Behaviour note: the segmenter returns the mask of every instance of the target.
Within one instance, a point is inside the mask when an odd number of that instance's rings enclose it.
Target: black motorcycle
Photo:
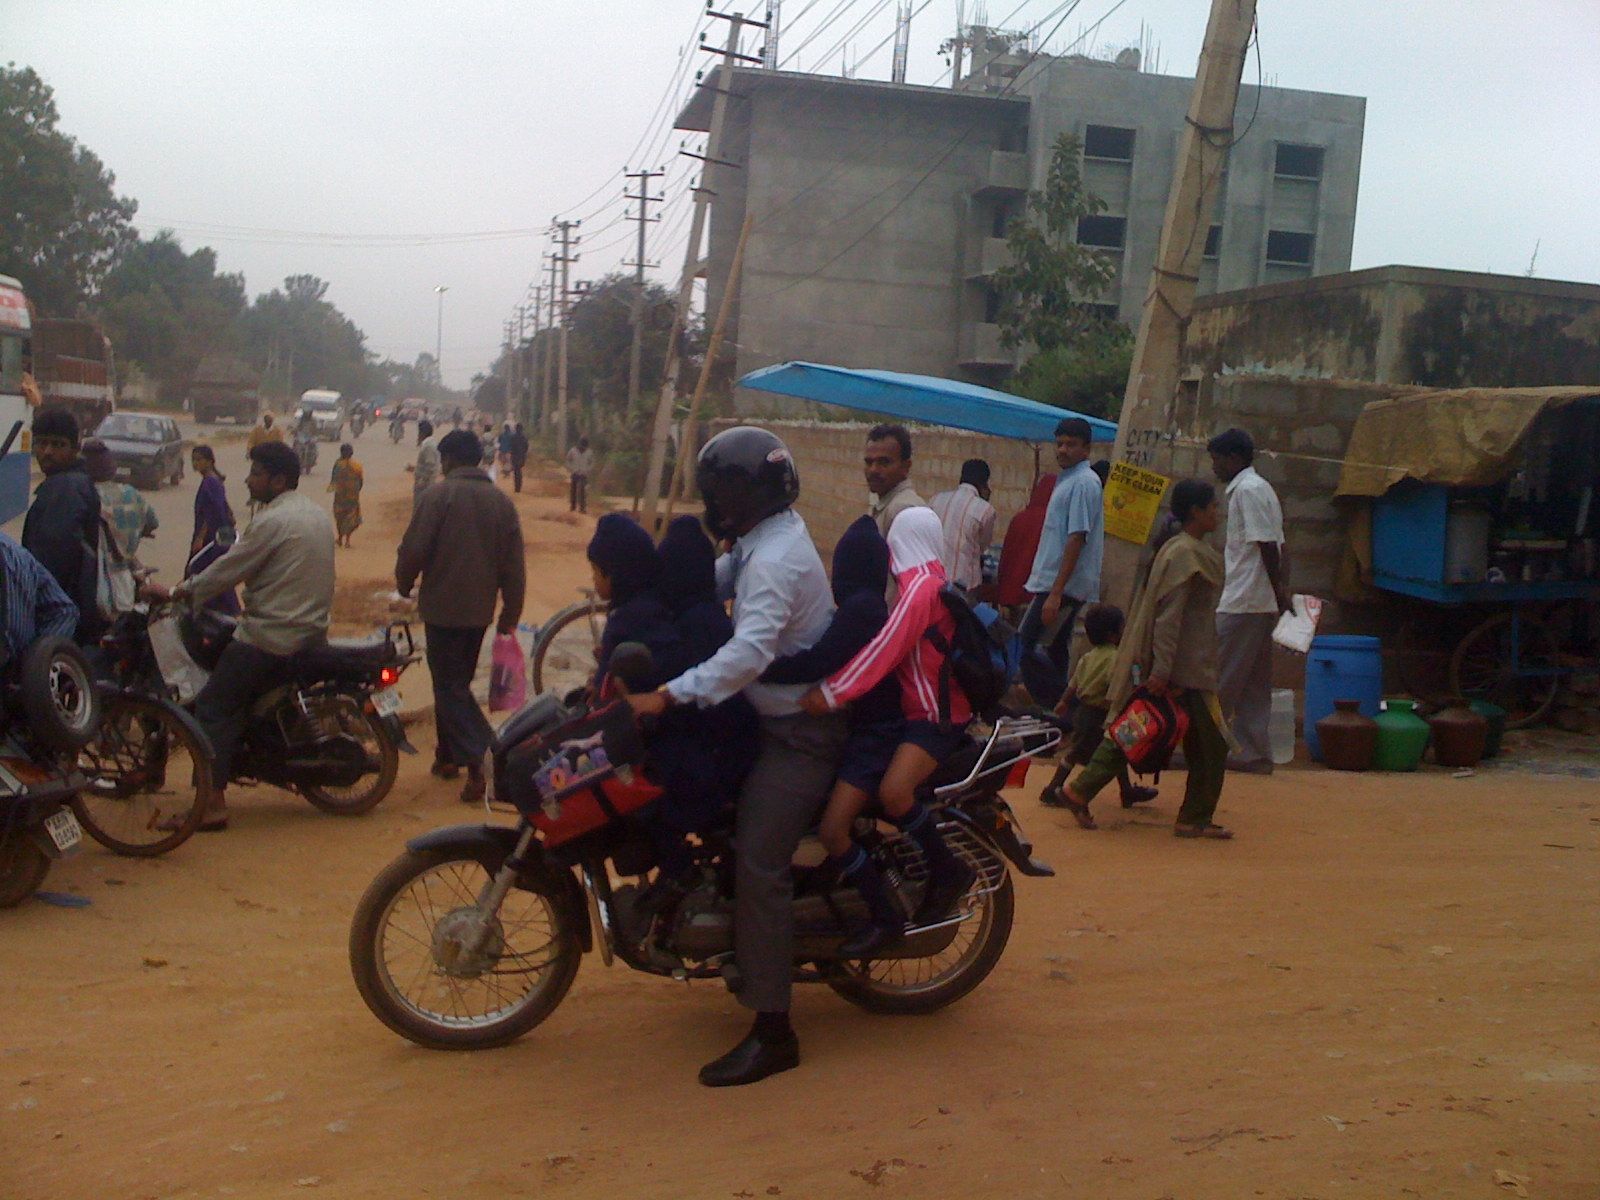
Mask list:
[[[89,662],[75,644],[63,638],[52,637],[37,640],[16,664],[0,661],[0,908],[16,906],[35,893],[47,875],[51,861],[78,850],[83,832],[71,805],[87,781],[74,765],[75,754],[93,737],[101,714]]]
[[[642,739],[626,704],[568,706],[546,692],[501,725],[486,763],[491,807],[516,813],[516,824],[460,825],[422,835],[374,879],[357,906],[350,933],[350,961],[358,991],[380,1022],[422,1047],[478,1050],[506,1044],[540,1024],[566,996],[584,953],[595,949],[608,966],[616,957],[635,970],[678,979],[721,978],[735,991],[740,983],[733,957],[734,859],[732,813],[696,847],[694,883],[682,899],[661,909],[640,902],[655,853],[632,814],[660,793],[649,780]],[[859,894],[827,866],[820,842],[808,838],[795,859],[795,981],[825,983],[849,1001],[873,1012],[909,1014],[935,1011],[965,996],[989,974],[1005,949],[1014,917],[1010,863],[1026,876],[1054,874],[1037,860],[1000,792],[1014,764],[1057,746],[1062,731],[1044,718],[1006,715],[947,759],[922,789],[948,844],[975,872],[975,881],[950,917],[914,928],[873,961],[844,959],[839,945],[868,918]],[[908,915],[915,912],[929,875],[915,842],[868,817],[856,831]],[[613,876],[639,879],[613,887]]]
[[[364,639],[328,639],[295,654],[292,679],[258,698],[234,756],[230,781],[212,780],[209,745],[188,707],[233,636],[236,622],[212,611],[194,613],[159,604],[121,615],[103,644],[112,665],[104,688],[106,711],[103,733],[82,755],[94,782],[86,795],[90,835],[121,854],[159,855],[185,840],[199,824],[213,788],[231,782],[267,784],[299,793],[318,809],[338,815],[364,815],[390,794],[397,776],[399,751],[414,752],[400,724],[398,682],[405,669],[419,658],[407,623],[397,624]],[[176,636],[153,625],[176,622]],[[152,636],[162,638],[161,654]]]

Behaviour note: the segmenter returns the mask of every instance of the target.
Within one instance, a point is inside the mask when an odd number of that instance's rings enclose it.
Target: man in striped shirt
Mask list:
[[[996,511],[989,502],[991,468],[985,460],[974,458],[963,462],[958,487],[935,495],[928,505],[938,517],[943,531],[943,547],[941,560],[950,582],[964,591],[969,591],[982,583],[982,555],[992,541],[996,522]]]
[[[4,606],[0,619],[4,640],[2,661],[16,661],[38,639],[52,636],[71,637],[78,622],[78,609],[54,578],[34,556],[12,537],[0,531],[0,565],[5,569],[0,601]]]

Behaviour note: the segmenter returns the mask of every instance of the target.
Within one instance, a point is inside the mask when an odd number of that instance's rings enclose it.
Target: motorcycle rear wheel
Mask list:
[[[376,756],[379,765],[375,776],[363,775],[357,783],[348,787],[338,787],[303,784],[300,790],[307,800],[316,808],[334,815],[355,816],[369,812],[389,794],[397,778],[399,759],[399,750],[380,720],[370,712],[351,713],[347,710],[340,713],[345,732],[358,738],[370,753]]]
[[[354,981],[369,1010],[388,1028],[426,1049],[479,1050],[507,1045],[540,1024],[562,1001],[574,980],[582,955],[580,937],[557,880],[543,875],[525,881],[532,887],[512,887],[494,920],[495,953],[484,955],[485,970],[449,972],[440,961],[440,952],[460,949],[450,942],[450,923],[470,919],[478,897],[500,864],[455,850],[407,851],[381,871],[360,899],[350,927],[349,952]],[[519,995],[511,994],[494,980],[523,977],[529,986]],[[481,996],[485,1011],[473,1012],[473,996]],[[507,960],[522,969],[505,970]]]
[[[1009,871],[993,891],[968,899],[974,914],[959,926],[950,945],[934,957],[921,959],[897,959],[833,964],[826,981],[840,996],[868,1012],[892,1015],[919,1015],[935,1012],[963,998],[983,981],[998,962],[1008,942],[1014,916],[1014,891]]]
[[[46,877],[51,861],[48,855],[28,836],[19,830],[14,830],[0,842],[0,908],[16,907],[35,893]]]

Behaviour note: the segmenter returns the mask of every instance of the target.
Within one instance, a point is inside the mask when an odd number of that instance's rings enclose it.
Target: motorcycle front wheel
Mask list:
[[[563,900],[559,880],[546,876],[523,880],[528,886],[513,886],[497,912],[485,915],[478,906],[499,864],[467,856],[463,850],[407,851],[378,874],[359,901],[351,926],[349,952],[354,981],[369,1010],[388,1028],[426,1049],[483,1050],[509,1044],[539,1024],[560,1004],[574,980],[582,954],[579,933]]]
[[[956,928],[953,937],[939,953],[924,958],[902,958],[832,964],[826,981],[840,996],[869,1012],[896,1015],[915,1015],[931,1013],[958,1001],[979,985],[997,964],[1007,945],[1014,917],[1014,895],[1011,877],[1004,871],[995,889],[970,896],[961,903],[972,914]]]
[[[14,830],[0,841],[0,908],[9,908],[17,906],[34,894],[43,882],[49,869],[51,859],[34,841],[20,830]]]
[[[369,760],[376,763],[375,771],[364,774],[354,785],[344,786],[305,784],[301,786],[302,793],[311,804],[322,811],[341,816],[363,815],[380,803],[392,790],[398,774],[399,750],[380,720],[373,714],[360,711],[349,705],[341,705],[339,719],[343,732],[361,743]]]

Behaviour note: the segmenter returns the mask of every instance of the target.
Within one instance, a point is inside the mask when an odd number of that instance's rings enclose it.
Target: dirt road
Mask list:
[[[969,999],[932,1019],[869,1018],[822,989],[798,995],[803,1068],[746,1090],[707,1092],[693,1072],[743,1032],[744,1017],[718,985],[675,985],[586,961],[568,1000],[544,1026],[507,1050],[466,1056],[424,1052],[390,1035],[360,1005],[346,968],[346,927],[356,896],[409,835],[474,816],[426,774],[430,734],[391,798],[364,820],[331,819],[280,793],[240,794],[228,833],[198,837],[164,860],[132,862],[92,848],[54,870],[45,886],[93,901],[79,910],[34,903],[0,916],[6,1032],[0,1057],[0,1196],[16,1200],[171,1197],[1134,1197],[1594,1197],[1600,1194],[1600,925],[1600,790],[1591,782],[1483,770],[1475,775],[1347,776],[1307,769],[1229,782],[1221,814],[1240,834],[1233,844],[1175,842],[1169,831],[1183,776],[1169,775],[1154,809],[1085,834],[1031,800],[1040,780],[1013,797],[1057,878],[1019,881],[1016,932],[994,976]],[[525,498],[535,618],[571,597],[587,532],[552,499]],[[340,555],[347,602],[381,589],[404,501],[374,498],[355,551]]]

